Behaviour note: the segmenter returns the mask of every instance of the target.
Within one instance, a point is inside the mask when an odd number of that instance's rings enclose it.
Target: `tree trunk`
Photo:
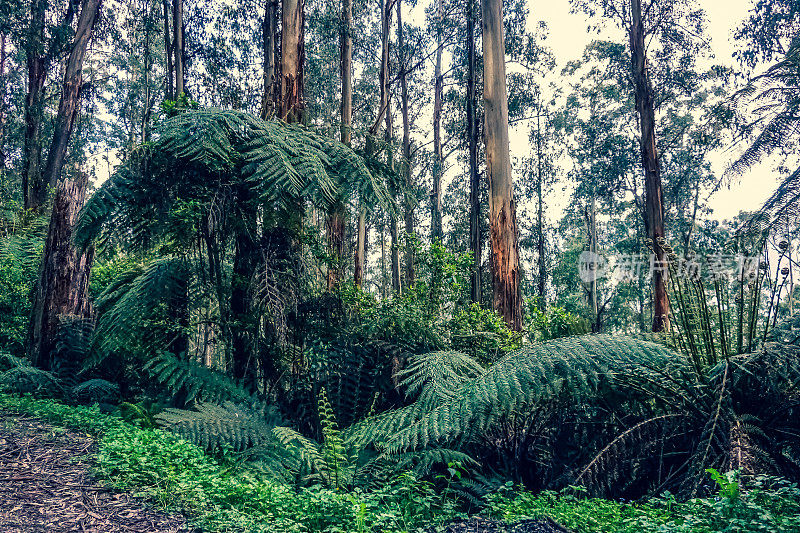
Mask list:
[[[541,133],[541,124],[540,124],[541,112],[540,107],[537,111],[537,205],[537,249],[539,265],[538,288],[539,307],[542,311],[546,310],[546,281],[547,271],[545,257],[544,216],[543,191],[542,158]]]
[[[176,99],[185,93],[184,78],[185,73],[184,56],[183,9],[184,11],[184,0],[173,0],[173,30],[174,34],[173,41],[175,80],[175,97]]]
[[[403,128],[402,151],[402,168],[405,185],[404,198],[404,222],[407,241],[405,255],[405,280],[406,286],[412,286],[415,278],[414,263],[414,248],[412,237],[415,231],[414,226],[414,200],[411,164],[410,121],[408,103],[409,99],[407,83],[407,60],[404,42],[404,30],[402,20],[402,0],[397,0],[397,9],[399,69],[399,75],[401,87],[401,108]]]
[[[6,133],[7,103],[6,105],[7,85],[6,64],[8,60],[7,36],[4,32],[0,37],[0,180],[3,179],[6,168]]]
[[[343,144],[350,145],[352,124],[352,0],[343,0],[340,24],[340,71],[342,83],[342,88],[340,108],[340,139]],[[330,291],[338,284],[341,278],[343,263],[346,220],[346,206],[343,200],[339,200],[332,208],[327,220],[327,233],[329,248],[333,264],[328,267],[327,286]]]
[[[102,0],[84,0],[71,50],[66,65],[62,91],[55,123],[54,134],[48,157],[43,180],[47,187],[55,188],[63,168],[68,146],[80,109],[80,93],[83,85],[82,76],[82,70],[85,54],[99,11]]]
[[[89,175],[77,171],[73,176],[61,181],[55,196],[38,282],[34,293],[32,313],[28,336],[29,356],[34,365],[47,370],[58,369],[58,364],[54,358],[58,331],[62,320],[90,318],[91,308],[88,298],[88,279],[93,260],[93,249],[78,254],[72,243],[74,225],[85,198]]]
[[[29,353],[33,361],[42,368],[53,368],[52,356],[60,320],[64,317],[74,316],[85,319],[91,312],[88,301],[88,280],[93,258],[92,250],[79,255],[72,244],[73,227],[80,209],[84,202],[88,183],[88,175],[80,171],[63,180],[60,179],[68,145],[80,108],[80,92],[82,85],[82,70],[85,54],[100,7],[102,0],[84,0],[71,49],[67,60],[61,98],[55,123],[55,129],[44,178],[46,182],[58,187],[55,199],[38,282],[35,294],[29,333]]]
[[[265,13],[262,25],[263,53],[263,90],[262,103],[260,113],[261,119],[266,119],[274,115],[275,109],[275,82],[276,78],[275,67],[275,55],[276,25],[277,7],[276,0],[266,0],[265,5]]]
[[[589,251],[593,254],[592,258],[596,257],[597,251],[596,203],[595,194],[593,193],[586,217],[588,238],[589,242]],[[600,329],[597,284],[596,276],[592,276],[589,282],[589,306],[592,319],[592,324],[591,328],[593,333],[598,333]]]
[[[342,8],[340,34],[340,69],[342,84],[342,90],[340,108],[340,116],[341,124],[340,139],[343,144],[350,145],[352,132],[352,97],[353,93],[352,82],[352,53],[353,49],[352,34],[352,0],[342,0]]]
[[[434,153],[432,190],[431,195],[431,239],[441,239],[443,235],[441,207],[441,183],[443,167],[443,162],[441,136],[441,122],[443,83],[442,66],[442,55],[443,51],[442,38],[442,25],[443,21],[442,8],[442,0],[437,0],[436,31],[437,50],[435,55],[434,88],[433,129]]]
[[[257,381],[256,364],[256,352],[254,344],[258,328],[258,317],[254,316],[252,305],[253,301],[253,285],[257,264],[257,244],[253,238],[257,234],[255,210],[249,207],[254,205],[248,191],[243,187],[237,200],[242,207],[242,225],[236,237],[236,244],[231,282],[231,338],[233,376],[251,388]]]
[[[42,170],[41,166],[42,152],[41,126],[43,121],[44,87],[47,75],[47,62],[44,56],[44,42],[45,20],[47,4],[46,0],[31,0],[31,22],[29,30],[29,39],[26,45],[26,59],[28,75],[28,89],[25,102],[25,119],[24,152],[22,175],[22,184],[25,208],[37,210],[45,203],[48,192],[42,181]]]
[[[630,41],[636,105],[640,121],[640,141],[641,157],[644,170],[647,232],[652,244],[657,268],[653,268],[653,306],[654,310],[652,330],[657,332],[669,329],[669,310],[670,306],[666,286],[668,272],[666,268],[666,255],[660,242],[665,238],[662,192],[659,161],[656,143],[653,92],[647,69],[644,29],[642,20],[640,0],[631,0],[632,25],[630,32]]]
[[[173,48],[172,44],[170,20],[171,16],[170,4],[169,0],[163,0],[164,30],[164,40],[166,64],[166,74],[165,97],[168,100],[175,100],[174,87],[174,81]]]
[[[369,134],[375,139],[380,128],[380,124],[384,121],[389,103],[389,44],[391,12],[391,2],[394,0],[381,0],[381,65],[379,73],[380,101],[377,116],[370,129]],[[367,146],[368,151],[371,146]],[[368,138],[368,145],[370,141]]]
[[[474,303],[481,303],[481,257],[482,249],[480,219],[481,214],[480,193],[480,181],[478,167],[478,124],[476,114],[477,100],[476,91],[475,9],[474,0],[468,0],[466,17],[467,23],[467,43],[468,69],[466,93],[466,115],[468,143],[468,156],[470,199],[469,221],[470,225],[470,249],[473,254],[474,261],[471,276],[471,298]]]
[[[484,65],[484,87],[486,171],[489,184],[490,211],[489,222],[492,251],[491,257],[494,307],[513,331],[522,330],[522,313],[519,273],[518,232],[509,146],[507,89],[506,88],[502,4],[502,0],[482,0],[482,18]]]
[[[399,252],[400,246],[399,239],[398,214],[396,210],[393,210],[389,212],[390,219],[391,251],[391,265],[392,287],[395,294],[399,294],[402,292],[400,258]],[[391,147],[393,140],[393,128],[391,108],[387,100],[386,119],[386,127],[385,138],[387,146]],[[389,160],[388,162],[390,170],[394,170],[394,160],[391,149],[389,147]],[[392,186],[392,195],[396,206],[398,193]],[[388,78],[387,80],[387,94],[388,92]]]
[[[281,96],[279,102],[278,117],[291,123],[304,122],[304,110],[303,91],[304,87],[303,76],[304,52],[304,0],[283,0],[282,7],[281,62]]]
[[[359,206],[359,212],[357,224],[357,240],[354,267],[354,282],[356,286],[361,287],[363,283],[364,276],[366,240],[366,209],[362,201],[362,205]]]

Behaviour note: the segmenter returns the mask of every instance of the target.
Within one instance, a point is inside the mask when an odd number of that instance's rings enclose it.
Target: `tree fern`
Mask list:
[[[164,122],[151,144],[143,146],[91,197],[82,211],[76,227],[76,242],[84,247],[93,239],[103,243],[113,240],[122,243],[142,245],[167,228],[171,206],[177,198],[208,203],[209,199],[221,197],[240,184],[250,189],[259,204],[296,203],[296,198],[306,198],[324,208],[351,191],[369,189],[376,202],[388,205],[389,196],[384,181],[373,177],[362,158],[349,148],[298,125],[289,125],[280,121],[264,121],[242,112],[216,109],[183,111]],[[126,232],[116,231],[121,227],[128,228]]]
[[[598,335],[559,339],[527,347],[507,355],[475,378],[466,381],[451,394],[432,405],[426,405],[421,408],[414,405],[380,416],[360,431],[371,439],[385,442],[389,450],[398,451],[422,448],[431,445],[468,440],[487,431],[495,422],[515,411],[544,402],[566,397],[577,403],[589,400],[601,393],[601,389],[610,387],[634,391],[641,382],[656,383],[682,364],[681,358],[666,348],[657,344],[620,337]],[[635,374],[638,380],[630,379]]]
[[[9,391],[17,393],[26,393],[46,397],[61,397],[65,391],[62,381],[53,373],[31,366],[28,360],[15,357],[9,354],[0,353],[0,368],[5,368],[0,374],[0,386]]]
[[[162,352],[146,363],[145,369],[151,373],[154,379],[165,387],[175,395],[180,397],[185,404],[190,404],[194,401],[220,403],[227,401],[238,403],[251,403],[254,399],[253,395],[224,373],[193,361],[186,360],[168,352]]]
[[[109,382],[103,379],[95,378],[80,383],[72,388],[70,396],[78,403],[85,404],[103,403],[112,404],[117,403],[120,398],[120,388],[118,384]]]

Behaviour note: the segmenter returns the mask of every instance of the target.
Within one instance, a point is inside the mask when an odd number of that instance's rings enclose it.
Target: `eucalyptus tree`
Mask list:
[[[49,190],[55,187],[57,183],[48,181],[55,175],[51,170],[46,177],[43,168],[44,130],[47,119],[47,81],[61,61],[72,49],[73,27],[82,5],[70,1],[66,7],[59,2],[52,4],[44,0],[31,0],[29,6],[28,27],[22,46],[25,52],[28,79],[24,113],[25,119],[24,152],[22,171],[22,184],[25,208],[39,210],[47,202]],[[85,28],[75,28],[85,33]]]
[[[86,195],[88,175],[81,170],[73,169],[62,177],[67,150],[80,110],[80,94],[83,87],[83,70],[86,53],[100,10],[101,0],[83,0],[64,70],[64,76],[54,130],[44,174],[44,182],[57,185],[50,223],[44,249],[40,276],[35,290],[28,345],[29,354],[34,364],[48,370],[55,366],[54,355],[60,322],[66,317],[76,316],[82,318],[89,317],[88,289],[89,275],[93,259],[93,250],[76,251],[72,242],[73,226]]]
[[[483,53],[484,65],[484,104],[486,171],[489,183],[489,203],[490,207],[489,222],[492,251],[493,306],[501,315],[512,330],[519,331],[522,327],[522,301],[520,289],[520,271],[516,206],[509,148],[508,102],[506,82],[505,47],[503,35],[503,15],[502,2],[498,0],[482,0]]]
[[[639,121],[639,145],[644,178],[646,223],[656,262],[664,264],[666,256],[661,244],[666,237],[665,231],[661,168],[657,143],[656,114],[662,103],[678,93],[692,90],[696,82],[694,68],[697,57],[707,49],[707,42],[703,39],[705,18],[703,10],[692,0],[651,0],[643,3],[639,0],[603,0],[599,2],[573,0],[573,6],[593,16],[600,14],[625,32],[629,42],[630,72],[627,85],[635,96],[637,114]],[[666,273],[659,269],[653,275],[653,331],[660,331],[669,327],[669,301],[666,285]]]

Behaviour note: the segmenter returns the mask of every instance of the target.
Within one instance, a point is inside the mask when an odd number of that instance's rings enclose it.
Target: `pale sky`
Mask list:
[[[546,43],[553,51],[560,69],[568,61],[579,58],[585,47],[591,40],[601,37],[624,42],[623,36],[610,27],[600,35],[587,32],[587,18],[582,13],[576,14],[570,13],[570,2],[566,0],[529,0],[530,13],[528,22],[530,27],[539,20],[545,21],[550,29]],[[713,195],[709,202],[714,212],[712,216],[718,219],[730,218],[743,210],[756,210],[777,187],[778,181],[769,162],[753,168],[744,174],[733,178],[730,186],[724,188]],[[707,13],[707,33],[711,40],[711,47],[715,57],[708,63],[735,65],[731,56],[735,48],[731,36],[733,31],[746,17],[754,0],[705,0],[700,3]],[[722,149],[711,158],[716,172],[721,174],[733,154]],[[512,152],[522,155],[528,150],[526,132],[519,131],[512,141]],[[548,203],[548,207],[559,207]]]

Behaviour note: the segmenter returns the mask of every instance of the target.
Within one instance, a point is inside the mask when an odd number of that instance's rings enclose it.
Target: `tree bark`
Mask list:
[[[62,91],[55,123],[54,133],[43,178],[45,185],[51,188],[55,188],[62,172],[69,142],[80,110],[80,95],[83,84],[82,71],[86,50],[98,15],[102,0],[84,0],[81,10],[73,43],[66,65]]]
[[[537,146],[537,245],[537,249],[539,265],[538,288],[538,296],[539,300],[538,305],[543,312],[546,308],[546,283],[547,271],[545,255],[544,217],[543,188],[542,159],[541,126],[540,122],[541,114],[540,106],[537,106]]]
[[[266,119],[274,115],[275,109],[275,87],[276,75],[275,71],[276,27],[277,7],[276,0],[266,0],[265,5],[265,13],[262,25],[263,53],[263,90],[262,103],[260,113],[261,119]]]
[[[484,86],[486,170],[489,184],[490,211],[489,222],[492,251],[491,257],[494,307],[513,331],[522,330],[522,311],[519,275],[518,231],[509,145],[508,118],[508,104],[506,82],[502,6],[502,0],[482,0],[482,20],[484,63]]]
[[[404,222],[407,241],[405,255],[405,280],[406,286],[412,286],[415,278],[414,255],[414,248],[412,237],[415,233],[414,224],[414,208],[415,200],[413,192],[413,185],[411,167],[411,148],[410,137],[409,100],[407,81],[407,60],[404,42],[404,30],[402,20],[402,0],[397,0],[397,8],[399,71],[401,90],[401,107],[403,131],[402,146],[402,171],[405,183],[404,200]]]
[[[467,56],[468,68],[466,94],[466,115],[468,143],[468,155],[470,202],[469,220],[470,224],[470,248],[474,260],[471,275],[471,298],[474,303],[481,303],[481,260],[482,247],[480,221],[481,212],[480,195],[480,182],[478,164],[478,124],[476,114],[477,103],[476,86],[475,11],[474,0],[468,0],[466,17],[467,27]]]
[[[356,286],[361,287],[363,283],[365,263],[366,237],[366,209],[362,201],[362,205],[359,206],[359,212],[357,224],[357,238],[354,268],[354,282]]]
[[[303,74],[304,54],[304,0],[283,0],[282,7],[281,62],[281,96],[279,100],[278,116],[285,121],[292,123],[303,122],[304,118]]]
[[[352,0],[342,0],[342,10],[340,22],[340,72],[342,83],[340,109],[340,139],[343,144],[350,145],[352,128]],[[333,264],[328,266],[327,285],[329,291],[335,288],[341,278],[343,265],[346,219],[346,206],[343,200],[338,200],[328,215],[326,227],[330,254]]]
[[[72,243],[73,229],[78,213],[85,199],[89,175],[77,171],[73,176],[61,181],[55,197],[37,285],[34,294],[33,308],[28,336],[28,346],[29,356],[34,365],[45,370],[56,370],[58,366],[55,356],[56,341],[62,320],[85,319],[91,317],[91,308],[88,298],[88,281],[93,259],[93,249],[78,253]]]
[[[164,20],[164,47],[166,63],[166,73],[165,98],[168,100],[175,100],[174,87],[174,80],[173,49],[172,45],[170,20],[171,16],[170,4],[169,0],[162,0]]]
[[[402,291],[400,258],[399,251],[400,247],[398,221],[398,214],[395,209],[389,212],[390,220],[391,250],[390,249],[391,263],[392,287],[395,294],[400,294]],[[391,107],[387,101],[386,118],[386,125],[385,138],[387,146],[391,146],[393,139],[393,128]],[[394,160],[390,147],[389,152],[389,166],[390,170],[394,170]],[[398,193],[393,187],[391,192],[396,205],[396,201]],[[387,77],[387,93],[388,91],[388,75]]]
[[[434,87],[433,130],[434,153],[433,172],[433,177],[431,197],[431,239],[441,239],[443,235],[441,208],[441,183],[443,167],[443,156],[441,138],[441,122],[443,86],[442,63],[443,46],[442,41],[442,25],[443,21],[442,8],[442,0],[437,0],[436,31],[436,37],[437,47],[435,56]]]
[[[47,190],[42,181],[42,150],[41,127],[43,119],[44,87],[47,75],[47,60],[44,54],[44,42],[45,20],[47,4],[46,0],[31,0],[31,21],[26,49],[26,60],[28,75],[28,89],[25,102],[25,118],[24,153],[22,175],[22,184],[25,208],[37,210],[46,202]]]
[[[255,361],[256,355],[254,343],[257,333],[258,319],[253,312],[253,281],[257,266],[256,222],[257,218],[255,209],[246,187],[243,187],[237,200],[241,207],[242,221],[236,237],[236,244],[231,282],[231,337],[232,367],[234,377],[250,387],[256,385],[257,378]]]
[[[173,33],[174,31],[173,42],[175,78],[175,97],[176,99],[185,93],[184,77],[185,73],[184,56],[184,43],[183,22],[184,0],[173,0]]]
[[[60,320],[65,317],[87,318],[91,312],[88,300],[88,280],[93,258],[92,249],[80,254],[75,249],[72,242],[73,227],[80,209],[84,202],[88,183],[88,175],[82,172],[75,172],[66,179],[60,180],[68,144],[80,109],[80,91],[82,84],[82,68],[86,51],[102,0],[84,0],[71,49],[67,61],[53,140],[44,177],[47,182],[58,186],[45,245],[39,280],[35,291],[33,309],[29,331],[29,354],[33,362],[44,369],[54,368],[53,354]]]
[[[340,116],[341,124],[340,139],[343,144],[350,145],[352,132],[352,97],[353,93],[352,82],[352,54],[353,50],[352,33],[352,0],[342,0],[342,8],[340,32],[340,71],[342,83],[342,90],[340,108]]]
[[[646,223],[657,268],[653,268],[653,318],[652,331],[657,332],[669,329],[669,318],[670,305],[666,285],[668,273],[665,261],[666,255],[661,243],[665,237],[662,191],[659,160],[656,143],[653,92],[652,85],[648,75],[645,48],[645,39],[640,0],[631,0],[632,25],[630,31],[630,42],[636,106],[640,121],[640,143],[641,157],[644,170]]]

